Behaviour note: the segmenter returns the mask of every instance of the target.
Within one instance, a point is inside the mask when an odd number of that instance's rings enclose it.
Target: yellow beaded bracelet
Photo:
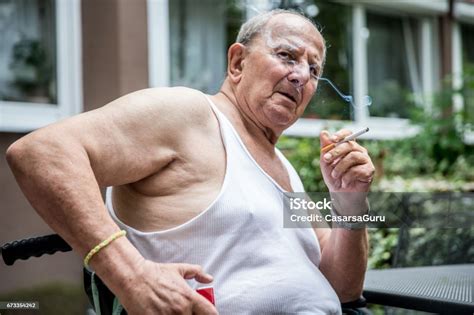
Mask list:
[[[126,235],[126,231],[124,229],[113,234],[108,238],[100,243],[91,250],[86,256],[84,260],[84,265],[87,269],[89,267],[88,264],[91,258],[102,249],[108,245],[115,240],[121,237]]]

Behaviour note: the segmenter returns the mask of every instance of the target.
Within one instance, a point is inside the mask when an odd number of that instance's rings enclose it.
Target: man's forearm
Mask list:
[[[32,134],[12,145],[7,152],[7,159],[19,185],[27,198],[36,210],[49,226],[64,238],[78,254],[84,257],[89,250],[119,229],[108,214],[102,199],[99,186],[90,165],[87,154],[79,145],[75,145],[67,139],[57,140],[51,140],[46,137]],[[119,262],[132,262],[140,255],[125,238],[114,244],[115,250],[106,248],[98,255],[100,259],[93,257],[91,263],[98,273],[109,273],[108,269],[102,264],[113,264]],[[128,268],[108,268],[117,273]],[[108,277],[120,279],[122,275],[116,274]],[[122,259],[125,254],[133,256],[128,260]]]
[[[367,264],[368,246],[368,238],[366,229],[354,230],[347,230],[343,228],[333,228],[327,241],[323,249],[320,267],[321,271],[332,285],[338,295],[341,302],[346,302],[356,300],[362,294],[363,282]]]
[[[89,164],[86,152],[73,144],[67,147],[58,141],[48,140],[43,136],[32,134],[14,143],[7,151],[7,160],[21,189],[34,208],[50,227],[61,235],[80,255],[84,255],[96,241],[112,232],[111,224],[102,224],[107,219],[99,188]]]

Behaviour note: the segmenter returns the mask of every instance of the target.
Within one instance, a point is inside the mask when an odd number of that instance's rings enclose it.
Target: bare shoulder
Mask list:
[[[129,94],[130,98],[139,97],[143,97],[146,103],[156,106],[161,110],[165,111],[173,116],[176,116],[183,119],[187,122],[194,121],[197,119],[205,119],[211,117],[211,111],[206,99],[205,94],[197,90],[185,87],[167,87],[163,88],[151,88],[139,91]]]
[[[114,111],[118,114],[126,113],[129,114],[134,113],[134,116],[140,117],[143,123],[149,122],[156,126],[159,122],[161,127],[175,129],[175,128],[192,127],[204,123],[212,117],[211,110],[203,93],[194,89],[183,87],[167,87],[163,88],[152,88],[136,91],[120,98],[110,103],[103,107],[103,111]]]
[[[114,101],[91,113],[89,119],[84,120],[107,134],[122,134],[122,138],[142,142],[147,145],[173,150],[180,146],[181,142],[186,140],[185,138],[187,131],[208,125],[212,117],[212,112],[203,93],[193,89],[183,87],[151,88],[137,91],[126,95]]]
[[[52,148],[60,145],[62,151],[86,152],[96,176],[100,183],[106,185],[117,185],[138,180],[156,172],[173,161],[180,153],[185,144],[187,135],[192,134],[192,130],[204,129],[212,123],[212,112],[203,93],[192,89],[179,87],[177,88],[155,88],[140,90],[121,97],[97,109],[58,122],[34,132],[25,138],[31,139],[30,143],[41,141],[44,148]]]

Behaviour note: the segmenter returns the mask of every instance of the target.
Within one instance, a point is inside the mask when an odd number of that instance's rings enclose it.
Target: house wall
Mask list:
[[[148,87],[147,25],[146,0],[82,0],[81,5],[82,24],[83,88],[84,111],[95,109],[126,93]],[[0,244],[14,240],[53,233],[31,207],[20,190],[6,162],[5,153],[9,145],[24,135],[16,133],[0,133]],[[53,281],[62,281],[80,284],[82,280],[82,260],[74,252],[43,256],[39,258],[32,258],[27,261],[19,261],[9,268],[0,262],[0,293],[6,293],[19,288],[27,288],[40,284]]]
[[[83,40],[83,57],[84,105],[86,110],[99,107],[118,97],[133,91],[148,87],[147,21],[146,0],[136,0],[132,1],[126,0],[82,0]]]

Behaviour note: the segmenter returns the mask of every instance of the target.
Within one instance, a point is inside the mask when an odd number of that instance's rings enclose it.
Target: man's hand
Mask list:
[[[375,169],[366,149],[354,141],[349,141],[334,148],[321,156],[321,168],[324,180],[330,191],[351,192],[368,192],[372,181]],[[331,136],[327,130],[321,131],[320,137],[321,147],[338,142],[353,133],[347,129],[343,129]]]
[[[366,149],[361,146],[354,141],[340,144],[320,157],[320,165],[324,180],[330,191],[334,207],[340,215],[360,215],[368,210],[367,196],[374,174],[374,167]],[[354,230],[347,230],[342,228],[316,230],[320,243],[322,253],[319,268],[328,280],[336,292],[341,302],[347,302],[358,298],[362,292],[365,271],[367,264],[368,246],[366,229]],[[321,147],[338,142],[352,133],[348,130],[340,130],[332,136],[324,129],[320,135]]]
[[[121,303],[130,315],[155,314],[217,314],[217,310],[209,301],[193,290],[184,279],[194,279],[199,282],[204,283],[209,283],[213,280],[212,276],[204,272],[200,266],[188,264],[159,264],[144,259],[137,270],[137,277],[130,281],[117,295]]]
[[[354,141],[350,141],[339,145],[321,156],[321,160],[320,164],[323,177],[325,182],[328,187],[339,214],[343,214],[358,215],[365,212],[368,206],[366,200],[367,195],[373,178],[375,168],[368,154],[366,149]],[[348,130],[343,129],[331,136],[326,130],[321,131],[320,137],[321,147],[338,142],[353,133]]]

